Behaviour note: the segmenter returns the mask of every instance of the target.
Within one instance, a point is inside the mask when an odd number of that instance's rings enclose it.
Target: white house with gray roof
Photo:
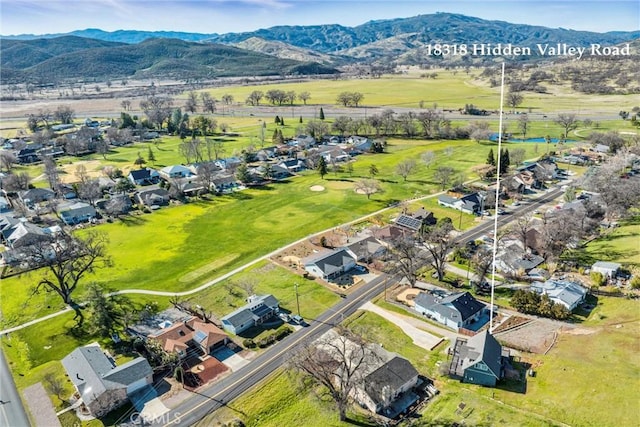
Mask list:
[[[598,261],[592,265],[591,270],[593,272],[599,272],[605,277],[609,279],[615,278],[619,269],[621,268],[621,264],[613,262]]]
[[[308,258],[304,262],[304,267],[307,272],[313,276],[319,278],[326,280],[332,280],[356,266],[356,257],[346,249],[339,249],[339,250],[328,252],[324,252]]]
[[[269,294],[265,295],[253,295],[248,298],[248,303],[220,319],[224,329],[229,332],[237,335],[252,327],[259,325],[270,319],[276,315],[279,308],[279,301],[273,296]]]
[[[483,303],[477,300],[468,292],[455,293],[444,297],[424,292],[420,292],[414,300],[415,304],[414,309],[420,313],[425,315],[444,325],[454,329],[464,328],[479,320],[486,307]]]
[[[549,280],[545,282],[533,282],[530,289],[540,294],[546,294],[554,303],[558,303],[563,305],[570,311],[574,310],[578,305],[585,301],[588,291],[587,289],[576,282]]]
[[[450,370],[450,374],[460,377],[462,382],[492,387],[496,385],[496,382],[504,377],[504,357],[502,347],[494,337],[486,330],[485,330],[468,339],[464,338],[458,338],[455,343],[453,349],[453,355]]]
[[[147,360],[142,356],[116,367],[115,362],[105,354],[97,344],[77,348],[62,360],[62,364],[69,378],[74,385],[82,400],[93,416],[100,417],[117,408],[127,402],[132,394],[153,383],[153,371]]]

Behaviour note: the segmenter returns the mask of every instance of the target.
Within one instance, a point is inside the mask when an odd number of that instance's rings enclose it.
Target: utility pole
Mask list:
[[[299,299],[298,288],[298,284],[296,283],[295,282],[294,286],[296,297],[297,308],[298,316],[300,316],[300,310]]]

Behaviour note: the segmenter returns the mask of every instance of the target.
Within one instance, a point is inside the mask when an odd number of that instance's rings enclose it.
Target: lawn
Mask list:
[[[567,424],[574,426],[598,426],[605,425],[634,426],[637,407],[634,391],[639,388],[640,362],[638,354],[637,320],[620,328],[613,326],[598,329],[595,335],[562,335],[556,347],[547,355],[523,355],[525,359],[535,363],[537,374],[533,379],[529,377],[525,394],[499,388],[493,389],[464,384],[439,375],[437,365],[447,357],[440,349],[428,352],[418,347],[397,327],[373,313],[359,311],[346,321],[346,325],[372,342],[380,343],[386,348],[408,358],[420,372],[434,378],[441,393],[424,407],[421,418],[414,419],[412,426],[450,425],[454,423],[479,425],[553,426]],[[250,425],[298,425],[302,426],[325,425],[340,425],[335,420],[332,406],[326,402],[320,402],[311,390],[301,390],[297,379],[283,371],[278,372],[229,405],[204,419],[199,425],[203,426],[238,418]],[[626,310],[637,309],[637,301],[623,303]],[[612,315],[622,311],[608,306],[606,312]],[[465,403],[464,410],[457,410],[460,403]],[[611,378],[615,380],[616,387],[611,387]]]
[[[640,267],[640,216],[636,216],[625,221],[621,222],[619,227],[604,236],[589,243],[586,248],[586,254],[590,260],[597,261],[612,261],[621,263],[628,267]]]

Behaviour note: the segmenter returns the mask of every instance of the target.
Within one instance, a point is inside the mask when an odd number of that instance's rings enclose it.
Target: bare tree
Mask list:
[[[518,128],[522,134],[522,139],[525,140],[529,127],[529,118],[527,114],[521,114],[518,118]]]
[[[440,126],[444,120],[444,116],[442,112],[438,112],[435,108],[429,109],[419,112],[417,116],[417,120],[418,120],[423,129],[423,135],[427,138],[431,138],[435,136]]]
[[[369,200],[371,195],[377,192],[382,192],[382,188],[380,184],[377,180],[373,179],[363,179],[355,182],[354,188],[357,193],[364,194],[368,197]]]
[[[197,109],[198,103],[198,97],[196,91],[192,91],[187,94],[188,95],[187,99],[185,103],[185,110],[191,113],[195,113]]]
[[[434,161],[436,156],[434,152],[432,151],[426,151],[421,155],[421,159],[428,169]]]
[[[451,221],[443,221],[430,228],[425,229],[421,234],[425,242],[425,246],[431,257],[430,261],[438,276],[438,280],[442,281],[444,277],[446,265],[446,260],[448,255],[457,245],[452,235],[453,227]]]
[[[48,183],[51,189],[58,193],[61,183],[56,163],[52,156],[45,156],[43,161],[45,168],[45,174],[47,178]]]
[[[58,108],[54,111],[53,116],[54,120],[56,120],[63,124],[72,124],[75,117],[75,111],[71,107],[67,106],[58,106]]]
[[[401,176],[402,176],[404,181],[406,182],[409,175],[414,172],[417,165],[416,161],[413,159],[406,159],[398,164],[396,167],[396,172]]]
[[[29,188],[30,176],[25,172],[21,172],[19,173],[12,173],[8,175],[2,179],[2,188],[8,192],[14,192],[26,190]]]
[[[307,102],[311,97],[310,93],[308,91],[304,91],[299,94],[298,95],[298,99],[302,100],[305,105],[307,104]]]
[[[436,169],[434,174],[434,178],[438,184],[440,184],[442,192],[444,191],[450,183],[453,177],[456,173],[456,170],[454,168],[447,166],[441,166]]]
[[[519,165],[525,160],[526,150],[522,148],[517,148],[509,150],[509,156],[510,164],[513,165],[517,167]]]
[[[11,152],[9,151],[4,150],[0,151],[0,168],[4,169],[8,172],[10,172],[17,160],[16,156]]]
[[[473,266],[473,270],[476,276],[476,280],[478,284],[482,285],[485,281],[485,279],[492,268],[493,261],[492,252],[485,248],[479,248],[473,256],[471,262]]]
[[[386,271],[391,274],[397,274],[407,279],[412,287],[415,285],[419,276],[418,271],[426,264],[426,253],[418,247],[413,239],[408,237],[400,237],[392,241],[388,251],[389,258],[386,267]]]
[[[506,101],[507,105],[511,107],[513,111],[517,107],[522,103],[524,99],[523,95],[519,92],[510,92],[507,94]]]
[[[336,333],[330,331],[314,342],[303,345],[289,362],[292,367],[314,383],[322,385],[326,395],[334,401],[338,410],[340,422],[347,419],[346,412],[354,389],[362,380],[368,366],[374,362],[377,357],[374,352],[369,349],[367,343],[360,337],[346,329],[339,327]]]
[[[216,169],[215,165],[210,161],[208,162],[204,162],[198,165],[197,170],[197,175],[200,182],[209,192],[212,186],[215,175]]]
[[[51,372],[45,374],[44,381],[45,388],[50,392],[48,393],[54,394],[62,403],[63,399],[62,396],[65,390],[64,381],[58,377],[55,373]]]
[[[517,217],[516,222],[515,220],[509,228],[515,233],[522,244],[524,251],[527,252],[528,250],[528,235],[533,229],[533,224],[534,218],[532,213],[526,213]]]
[[[146,98],[140,102],[140,107],[143,111],[151,123],[157,126],[161,129],[163,125],[163,123],[171,117],[173,102],[170,98],[152,95]]]
[[[206,112],[214,114],[216,110],[216,100],[207,92],[203,92],[201,93],[202,107],[202,111],[206,113]]]
[[[565,139],[568,137],[568,133],[578,127],[579,123],[577,119],[575,114],[570,113],[564,114],[566,113],[560,113],[554,121],[563,128],[563,135]]]
[[[44,273],[34,288],[34,292],[38,292],[41,288],[57,293],[66,304],[73,304],[72,295],[82,278],[88,273],[92,273],[97,269],[111,266],[111,258],[106,254],[107,238],[106,234],[91,230],[84,238],[73,236],[62,230],[54,235],[48,235],[38,241],[24,250],[27,260],[35,267],[43,268]]]

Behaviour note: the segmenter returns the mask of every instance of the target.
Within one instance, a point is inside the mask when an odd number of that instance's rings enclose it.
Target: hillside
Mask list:
[[[1,77],[6,82],[31,80],[36,81],[58,81],[66,79],[101,79],[125,77],[138,78],[158,77],[183,79],[188,78],[210,78],[232,76],[244,76],[290,74],[315,74],[334,73],[335,69],[315,63],[280,58],[225,45],[210,43],[195,43],[174,39],[150,39],[135,45],[99,41],[71,36],[54,39],[43,39],[3,42],[1,51],[3,62]],[[70,40],[72,48],[66,49]]]
[[[308,49],[298,47],[279,41],[270,41],[257,37],[252,37],[234,45],[239,48],[270,55],[281,58],[307,62],[317,62],[325,64],[333,64],[345,60],[335,56]]]

